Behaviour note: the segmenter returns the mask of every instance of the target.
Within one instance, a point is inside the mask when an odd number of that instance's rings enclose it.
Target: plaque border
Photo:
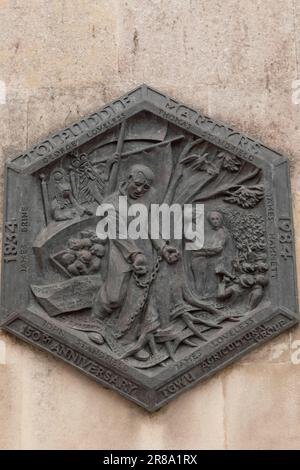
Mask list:
[[[75,336],[61,326],[62,336],[47,327],[47,321],[30,310],[19,308],[20,303],[26,303],[29,286],[22,288],[24,275],[16,274],[2,258],[1,325],[3,329],[74,366],[103,385],[116,391],[149,411],[155,411],[181,393],[209,377],[253,349],[298,323],[299,318],[292,204],[288,161],[287,157],[271,149],[255,139],[205,115],[146,85],[141,85],[120,98],[114,100],[97,111],[83,118],[35,145],[25,153],[6,162],[5,175],[2,254],[4,249],[6,223],[15,217],[18,222],[20,208],[30,206],[30,181],[36,171],[55,161],[71,151],[141,111],[148,111],[232,153],[264,170],[267,177],[266,182],[271,196],[274,215],[273,221],[266,212],[267,235],[272,234],[272,243],[268,244],[269,256],[272,249],[275,268],[271,278],[271,306],[259,308],[230,330],[235,332],[227,338],[221,333],[212,341],[219,346],[209,343],[203,346],[197,357],[197,350],[153,378],[147,377],[137,370],[120,361],[114,360],[104,353],[98,358],[75,341]],[[280,255],[282,247],[280,233],[282,220],[289,223],[291,239],[290,248],[291,257],[285,258]],[[7,305],[5,298],[8,288],[8,275],[19,295],[14,305]],[[13,198],[8,199],[8,187],[10,183],[15,189]],[[30,235],[18,232],[18,237],[29,239]],[[55,320],[49,319],[49,324],[55,325]],[[288,290],[285,285],[290,277]],[[21,186],[21,181],[28,184]]]

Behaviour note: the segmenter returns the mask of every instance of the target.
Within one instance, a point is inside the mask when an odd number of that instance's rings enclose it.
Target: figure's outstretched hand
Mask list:
[[[139,253],[135,255],[132,265],[134,272],[139,275],[143,275],[147,273],[148,271],[147,259],[146,258],[143,254]]]
[[[165,245],[163,249],[162,250],[162,254],[166,261],[170,264],[172,264],[178,261],[179,257],[179,252],[176,247],[169,245]]]
[[[111,158],[110,161],[111,165],[115,163],[118,163],[120,160],[120,154],[118,153],[114,153]]]

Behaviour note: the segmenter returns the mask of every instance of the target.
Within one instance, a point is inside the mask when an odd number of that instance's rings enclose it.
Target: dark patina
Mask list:
[[[290,182],[287,158],[252,138],[206,116],[147,86],[143,85],[50,137],[25,153],[7,163],[3,234],[1,324],[4,329],[73,365],[100,383],[113,389],[150,411],[156,410],[182,392],[298,322],[298,310]],[[99,217],[95,214],[99,204],[110,203],[118,212],[117,201],[120,195],[143,204],[205,204],[205,243],[200,250],[185,250],[186,239],[155,237],[139,240],[100,240],[95,231]]]

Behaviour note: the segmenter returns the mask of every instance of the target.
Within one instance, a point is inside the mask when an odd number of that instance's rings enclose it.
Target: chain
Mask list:
[[[134,272],[133,275],[133,276],[138,287],[145,288],[150,287],[151,283],[156,279],[159,269],[159,264],[162,260],[162,256],[158,256],[154,267],[148,279],[145,281],[144,282],[140,280],[138,274]]]
[[[148,297],[149,290],[152,283],[156,278],[158,274],[159,270],[159,265],[162,260],[162,256],[158,256],[156,262],[152,271],[149,277],[146,281],[140,281],[139,277],[136,272],[132,274],[134,278],[137,286],[144,289],[143,295],[141,300],[138,305],[137,309],[130,314],[130,318],[127,324],[122,330],[122,332],[119,332],[114,336],[119,337],[128,330],[136,318],[143,310],[146,304]]]

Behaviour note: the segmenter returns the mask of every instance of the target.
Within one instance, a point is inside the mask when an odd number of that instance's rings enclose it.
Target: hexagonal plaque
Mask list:
[[[143,85],[101,109],[51,136],[25,153],[7,163],[3,242],[1,322],[4,329],[71,364],[103,385],[111,388],[149,410],[156,410],[173,398],[254,348],[298,322],[298,313],[291,197],[287,158],[249,137],[188,107],[152,88]]]

